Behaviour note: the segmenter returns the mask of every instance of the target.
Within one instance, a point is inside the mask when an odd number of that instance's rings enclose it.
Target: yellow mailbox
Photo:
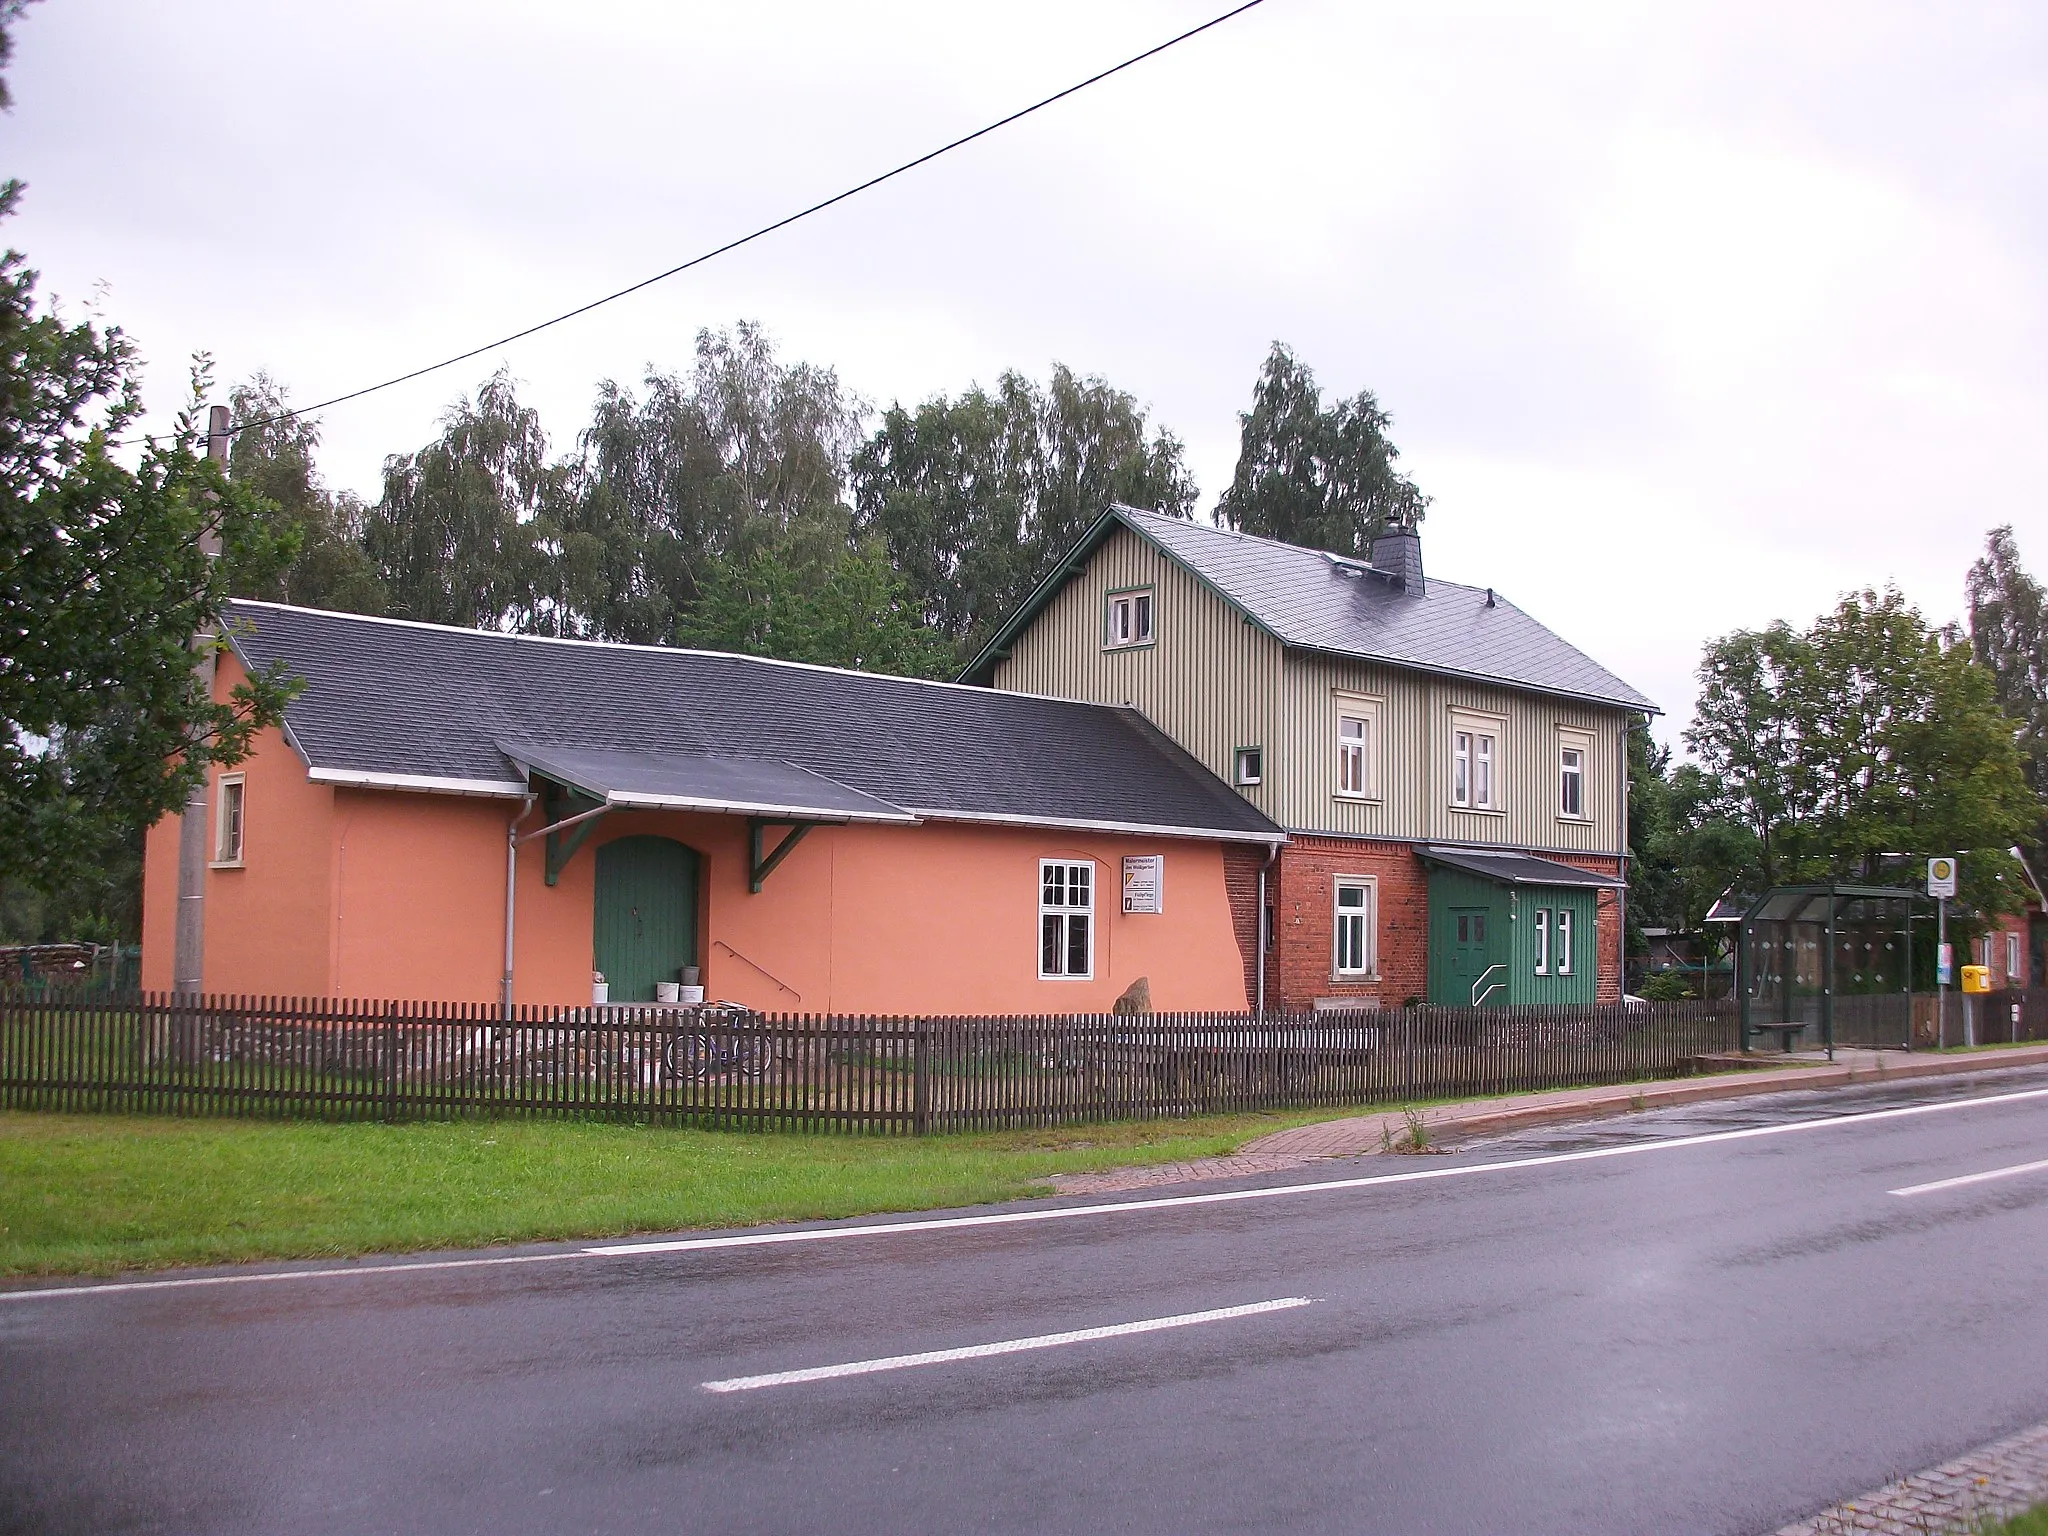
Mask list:
[[[1991,974],[1990,967],[1982,965],[1966,965],[1961,968],[1961,990],[1965,993],[1986,994],[1992,990],[1990,978]]]

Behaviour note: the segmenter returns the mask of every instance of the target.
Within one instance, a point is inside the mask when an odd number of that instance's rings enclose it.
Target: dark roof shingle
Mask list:
[[[1279,828],[1132,710],[718,653],[513,636],[251,602],[233,604],[234,648],[255,668],[280,660],[307,685],[286,713],[291,736],[314,769],[504,784],[522,777],[499,743],[760,760],[796,766],[922,815],[1199,833],[1277,841]]]
[[[1428,577],[1420,597],[1402,591],[1380,575],[1359,573],[1356,562],[1339,562],[1318,551],[1157,514],[1118,507],[1116,516],[1185,565],[1286,644],[1310,650],[1384,662],[1655,712],[1653,702],[1497,593]]]

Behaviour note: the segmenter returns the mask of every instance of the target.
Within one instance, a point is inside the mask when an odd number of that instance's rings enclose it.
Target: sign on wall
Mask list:
[[[1128,914],[1159,914],[1163,912],[1163,855],[1125,856],[1122,861],[1123,893],[1123,911]]]

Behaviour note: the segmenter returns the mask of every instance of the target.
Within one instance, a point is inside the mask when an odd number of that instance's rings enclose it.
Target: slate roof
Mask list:
[[[525,779],[503,746],[648,755],[640,771],[692,772],[733,781],[732,760],[758,760],[761,788],[785,788],[798,768],[922,817],[1177,832],[1259,841],[1283,841],[1281,830],[1133,710],[710,652],[522,637],[251,602],[232,604],[234,648],[254,668],[280,660],[307,685],[287,711],[287,733],[317,778],[332,782],[418,780],[417,787],[476,793],[518,793]]]
[[[1420,597],[1404,591],[1386,577],[1317,551],[1137,509],[1115,506],[1081,543],[1052,580],[1002,630],[964,675],[987,682],[1000,653],[1116,525],[1125,525],[1189,569],[1205,584],[1285,644],[1308,650],[1375,661],[1656,713],[1657,705],[1502,596],[1484,589],[1426,577]]]

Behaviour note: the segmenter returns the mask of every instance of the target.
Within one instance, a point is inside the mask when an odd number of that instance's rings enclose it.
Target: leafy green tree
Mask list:
[[[861,409],[830,369],[779,360],[763,328],[743,321],[727,332],[700,331],[689,375],[649,370],[640,396],[610,380],[601,387],[591,423],[579,439],[577,457],[568,468],[570,494],[549,504],[535,530],[536,548],[546,557],[535,573],[523,626],[552,632],[651,643],[673,639],[682,612],[698,599],[716,570],[785,541],[821,537],[846,547],[844,500],[849,458],[859,440]]]
[[[1314,373],[1277,340],[1261,369],[1250,412],[1240,413],[1241,446],[1233,480],[1216,507],[1218,521],[1232,529],[1359,558],[1368,556],[1372,540],[1389,524],[1414,522],[1423,516],[1428,500],[1395,465],[1399,452],[1387,435],[1392,420],[1369,390],[1325,408]]]
[[[2018,744],[2040,809],[2027,839],[2037,856],[2048,853],[2048,593],[2021,565],[2010,525],[1992,530],[1985,555],[1972,566],[1967,582],[1971,643],[1976,660],[1992,674],[1997,702],[2018,725]]]
[[[470,398],[461,399],[443,416],[441,436],[413,454],[391,456],[385,461],[383,495],[366,519],[362,545],[376,567],[393,614],[425,621],[495,629],[517,620],[534,562],[534,534],[529,525],[548,501],[562,494],[563,471],[548,462],[547,443],[536,412],[518,403],[512,378],[500,369]]]
[[[1761,632],[1739,631],[1709,644],[1700,669],[1701,693],[1686,739],[1703,771],[1694,816],[1702,825],[1722,821],[1754,840],[1753,883],[1762,886],[1837,877],[1873,880],[1885,872],[1888,856],[1965,852],[1963,898],[1982,913],[2003,910],[2013,903],[2018,873],[2006,851],[2035,815],[2010,723],[1997,706],[1992,673],[1976,664],[1959,634],[1932,629],[1896,590],[1852,592],[1804,632],[1780,622]]]
[[[1185,517],[1192,511],[1196,490],[1179,439],[1151,425],[1136,399],[1098,377],[1083,377],[1057,364],[1044,387],[1013,371],[1002,374],[993,394],[976,386],[956,399],[936,395],[914,409],[894,404],[853,461],[857,530],[882,539],[892,563],[903,573],[925,622],[955,645],[962,659],[1047,576],[1056,561],[1113,502]]]
[[[196,401],[169,442],[149,441],[133,470],[112,458],[108,444],[136,423],[143,411],[134,349],[119,329],[70,322],[35,301],[36,276],[11,249],[0,263],[0,719],[0,885],[53,893],[178,804],[212,764],[234,764],[248,755],[256,731],[280,719],[291,685],[275,672],[245,681],[219,704],[195,685],[193,636],[223,623],[231,567],[258,574],[287,562],[295,550],[254,493],[194,451]],[[200,542],[209,522],[217,525],[226,557],[211,559]],[[12,182],[0,194],[0,217],[14,210],[21,188]]]
[[[921,621],[906,584],[877,545],[806,551],[795,541],[786,541],[710,566],[703,590],[684,612],[677,637],[684,645],[912,676],[946,676],[953,664],[952,647]]]
[[[318,424],[306,417],[288,417],[286,391],[261,371],[230,393],[233,422],[255,424],[238,429],[230,448],[229,475],[272,505],[282,527],[296,532],[299,551],[287,568],[267,575],[231,566],[227,575],[235,595],[326,609],[382,614],[389,596],[361,541],[370,510],[352,493],[333,494],[322,482],[314,462],[320,438]]]

